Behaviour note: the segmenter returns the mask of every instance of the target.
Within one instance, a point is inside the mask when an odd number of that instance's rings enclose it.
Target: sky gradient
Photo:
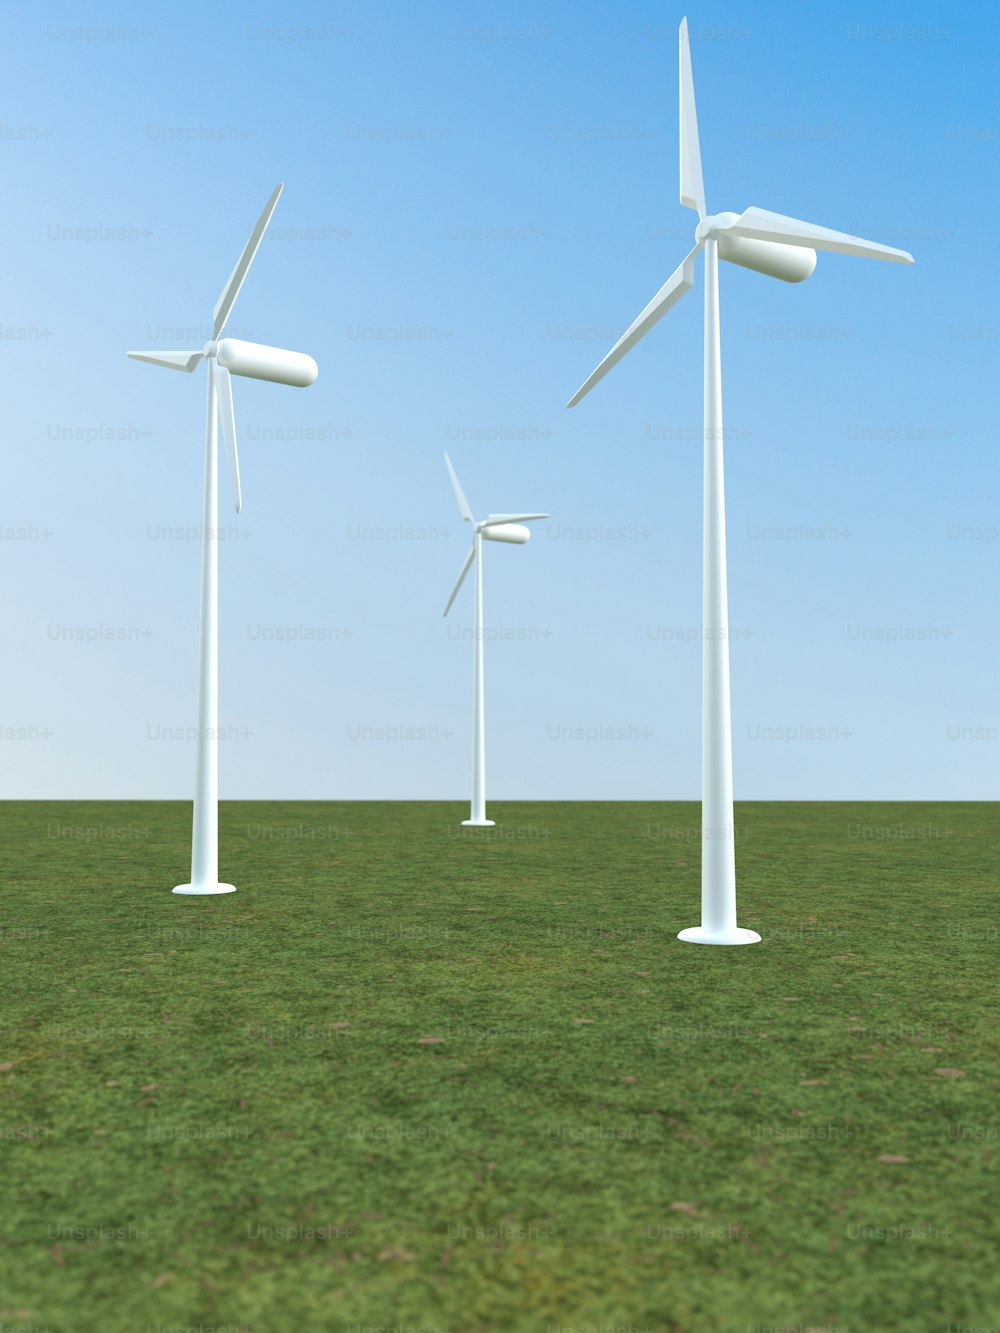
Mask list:
[[[564,403],[691,247],[696,216],[677,202],[677,26],[684,12],[659,5],[261,5],[238,8],[95,5],[8,9],[2,110],[4,475],[0,536],[4,701],[0,714],[3,798],[182,798],[192,786],[205,381],[127,361],[125,349],[200,347],[217,296],[272,186],[286,187],[227,332],[313,354],[321,374],[310,390],[234,380],[245,505],[238,519],[221,484],[221,798],[467,799],[469,785],[472,582],[445,619],[441,615],[468,545],[441,456],[448,449],[474,512],[547,509],[528,546],[486,548],[487,794],[493,799],[696,799],[700,790],[702,282],[570,413]],[[981,224],[998,205],[997,10],[977,6],[728,4],[688,10],[708,209],[768,208],[911,250],[913,268],[821,253],[813,277],[797,287],[720,265],[736,799],[997,799],[1000,723],[997,701],[997,264],[984,261]]]

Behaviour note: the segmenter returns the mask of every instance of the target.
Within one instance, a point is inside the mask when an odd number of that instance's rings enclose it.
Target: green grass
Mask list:
[[[990,804],[742,804],[736,809],[740,921],[765,937],[750,949],[695,948],[673,937],[698,919],[699,810],[695,804],[492,804],[495,832],[462,834],[459,804],[241,803],[222,809],[222,872],[240,891],[218,899],[179,899],[168,890],[186,875],[190,807],[177,803],[13,803],[2,807],[4,1015],[0,1040],[0,1320],[68,1333],[188,1326],[272,1331],[414,1326],[432,1330],[552,1330],[604,1325],[699,1333],[785,1326],[929,1330],[995,1323],[1000,1300],[997,1152],[1000,1147],[996,953],[997,811]]]

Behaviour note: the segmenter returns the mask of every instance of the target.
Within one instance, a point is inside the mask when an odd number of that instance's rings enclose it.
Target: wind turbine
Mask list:
[[[706,944],[733,945],[759,942],[758,933],[737,927],[734,847],[723,448],[718,283],[718,258],[788,282],[804,281],[815,269],[817,250],[912,264],[912,256],[906,252],[755,207],[708,216],[706,210],[686,18],[679,28],[680,112],[680,203],[698,213],[694,248],[566,405],[573,408],[694,284],[694,261],[699,251],[705,251],[704,364],[703,699],[702,734],[702,869],[700,926],[680,931],[681,940]]]
[[[485,735],[484,704],[482,540],[524,545],[530,538],[530,530],[524,525],[531,521],[549,518],[545,513],[517,514],[489,514],[485,520],[475,521],[449,457],[445,452],[445,459],[462,519],[472,525],[473,537],[471,546],[443,614],[447,616],[472,565],[476,566],[474,622],[473,723],[472,788],[470,818],[461,822],[463,826],[490,827],[496,822],[486,818],[485,793]]]
[[[284,186],[279,184],[270,196],[212,312],[212,339],[199,351],[166,352],[158,351],[127,352],[130,358],[189,373],[204,359],[208,363],[198,686],[196,766],[190,882],[173,888],[173,893],[191,895],[221,894],[236,891],[233,885],[219,882],[218,869],[218,424],[221,419],[225,449],[234,489],[236,513],[241,512],[242,502],[231,380],[232,374],[301,387],[312,385],[319,371],[315,361],[308,355],[221,336]]]

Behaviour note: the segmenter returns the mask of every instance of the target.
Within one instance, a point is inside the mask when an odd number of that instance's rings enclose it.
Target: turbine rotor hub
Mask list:
[[[708,216],[701,220],[696,229],[695,238],[698,243],[703,243],[707,240],[717,238],[718,235],[726,230],[737,220],[739,215],[733,212],[723,212]]]

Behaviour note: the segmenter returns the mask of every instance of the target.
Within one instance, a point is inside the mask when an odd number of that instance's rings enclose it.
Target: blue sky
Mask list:
[[[3,797],[186,797],[191,794],[198,575],[205,382],[126,361],[126,348],[200,346],[213,303],[274,183],[287,187],[233,317],[230,333],[313,353],[321,376],[309,391],[236,380],[245,508],[237,520],[222,489],[222,797],[467,798],[469,765],[471,584],[446,622],[440,614],[467,547],[441,456],[448,448],[474,510],[548,509],[529,546],[486,549],[488,795],[497,798],[694,798],[699,794],[702,288],[698,286],[572,413],[563,404],[689,249],[696,216],[677,203],[677,26],[684,11],[658,5],[267,5],[26,7],[7,10],[2,110],[4,475],[0,552],[4,681],[0,777]],[[982,6],[723,4],[688,11],[708,204],[712,212],[758,205],[912,250],[914,268],[821,254],[814,277],[794,287],[725,265],[721,276],[736,797],[741,798],[997,798],[997,265],[984,261],[982,224],[997,208],[998,113],[993,65],[1000,13]]]

